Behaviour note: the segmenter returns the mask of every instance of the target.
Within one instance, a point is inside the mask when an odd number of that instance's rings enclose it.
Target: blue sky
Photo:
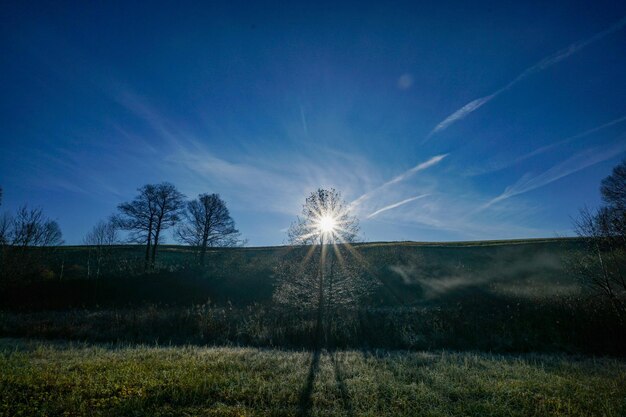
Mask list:
[[[131,199],[139,185],[169,180],[191,198],[203,192],[218,192],[227,202],[236,223],[251,245],[281,244],[307,193],[318,187],[336,187],[360,217],[363,239],[440,241],[554,236],[571,234],[571,219],[580,207],[599,205],[599,183],[626,154],[626,2],[477,2],[387,3],[383,4],[320,2],[281,4],[233,1],[199,7],[181,2],[145,5],[106,1],[97,5],[23,2],[5,5],[0,13],[0,185],[5,189],[2,210],[12,210],[24,203],[41,207],[59,223],[68,244],[78,244],[93,224],[114,212],[118,203]]]

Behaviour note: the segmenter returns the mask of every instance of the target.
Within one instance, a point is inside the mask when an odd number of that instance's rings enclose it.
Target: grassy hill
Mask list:
[[[608,305],[588,290],[568,269],[568,260],[577,255],[582,243],[576,239],[536,239],[508,241],[436,243],[398,242],[373,242],[353,245],[356,257],[366,268],[368,278],[379,284],[375,292],[357,309],[344,311],[328,330],[326,345],[347,348],[367,347],[426,349],[475,349],[506,352],[547,351],[623,354],[626,350],[626,330]],[[195,264],[193,250],[182,246],[162,246],[155,272],[143,273],[142,246],[123,245],[113,248],[111,261],[99,279],[94,279],[89,246],[62,247],[54,254],[45,277],[10,288],[0,293],[0,336],[62,338],[103,342],[225,344],[300,348],[313,346],[315,318],[282,309],[272,301],[277,261],[287,255],[307,251],[306,247],[273,247],[216,249],[210,252],[203,268]]]
[[[582,287],[567,269],[567,259],[575,255],[581,244],[578,239],[532,239],[526,240],[436,243],[408,242],[376,242],[355,244],[354,248],[362,263],[366,265],[371,279],[381,283],[379,289],[369,301],[370,306],[401,306],[452,301],[469,294],[480,294],[491,297],[514,297],[543,299],[556,295],[578,296]],[[206,266],[201,268],[193,265],[193,249],[183,246],[165,245],[158,251],[158,272],[145,276],[140,274],[144,247],[123,244],[113,249],[112,260],[100,280],[87,280],[90,254],[88,246],[68,246],[60,248],[51,263],[52,277],[29,288],[26,297],[20,297],[20,306],[60,308],[70,306],[153,303],[182,304],[204,302],[209,299],[218,304],[229,302],[239,305],[270,301],[273,290],[275,265],[286,253],[308,249],[287,247],[224,248],[211,250],[208,255]],[[1,300],[6,305],[17,298],[12,296]]]

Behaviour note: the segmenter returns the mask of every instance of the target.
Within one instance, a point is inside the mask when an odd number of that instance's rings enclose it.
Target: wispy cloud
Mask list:
[[[522,194],[549,184],[557,180],[586,168],[614,157],[626,151],[626,144],[623,140],[626,135],[622,135],[614,146],[607,148],[592,148],[577,154],[541,173],[536,175],[529,173],[526,174],[515,183],[507,187],[504,192],[479,208],[477,211],[483,210],[491,206],[496,203],[517,195]]]
[[[472,112],[476,110],[494,98],[501,93],[510,88],[511,84],[501,89],[490,95],[479,98],[472,101],[468,103],[450,115],[437,125],[428,135],[425,139],[428,139],[438,132],[445,129],[457,121],[462,119]]]
[[[418,210],[411,205],[398,206],[393,212],[393,216],[380,215],[368,220],[374,223],[385,225],[384,230],[390,233],[394,231],[401,239],[424,239],[425,234],[431,236],[437,236],[435,240],[457,240],[492,239],[546,236],[546,230],[538,227],[533,226],[533,217],[537,211],[537,207],[525,201],[515,202],[515,204],[500,204],[491,211],[488,216],[480,215],[475,209],[485,203],[481,196],[464,187],[459,187],[452,184],[446,184],[437,192],[429,193],[429,197],[420,201]],[[558,232],[568,233],[564,229]]]
[[[536,149],[526,154],[521,156],[514,161],[514,163],[517,163],[534,156],[544,153],[557,147],[578,139],[591,135],[599,131],[609,127],[613,126],[622,122],[626,121],[626,115],[596,127],[587,130],[554,143]]]
[[[305,114],[304,109],[302,105],[300,105],[300,113],[303,131],[306,136],[308,136],[308,128]]]
[[[474,100],[468,103],[447,117],[434,128],[425,139],[427,140],[435,134],[447,128],[454,123],[462,119],[482,106],[528,77],[558,63],[586,47],[610,34],[622,29],[626,24],[626,17],[623,17],[621,20],[604,30],[586,39],[574,43],[541,60],[537,63],[526,69],[506,85],[497,90],[493,93],[483,97]]]
[[[375,211],[367,216],[368,219],[373,217],[381,213],[398,207],[408,203],[425,197],[429,195],[430,194],[421,194],[423,195],[416,196],[409,198],[403,200],[386,206],[382,208]]]
[[[415,173],[424,170],[441,162],[441,161],[450,154],[441,154],[431,158],[427,161],[419,164],[414,167],[395,177],[391,180],[384,184],[383,186],[386,186],[394,184],[404,180]]]
[[[410,176],[420,171],[422,171],[437,164],[450,154],[440,154],[432,157],[428,160],[419,164],[397,176],[379,186],[372,190],[362,195],[350,203],[350,206],[355,207],[362,203],[364,201],[369,198],[375,193],[389,186],[400,182],[406,179]]]
[[[603,124],[579,133],[561,140],[548,145],[543,146],[536,149],[511,160],[493,164],[487,167],[482,167],[467,174],[471,176],[480,175],[498,171],[519,163],[530,158],[544,153],[575,140],[583,138],[598,132],[602,130],[626,121],[626,115]]]

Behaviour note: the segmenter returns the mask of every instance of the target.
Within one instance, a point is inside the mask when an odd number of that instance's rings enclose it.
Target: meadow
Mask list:
[[[304,254],[308,249],[285,246],[242,248],[221,248],[209,250],[205,267],[195,264],[193,249],[186,246],[166,245],[161,247],[156,268],[148,274],[143,271],[143,246],[121,245],[112,248],[99,279],[95,279],[89,246],[61,246],[48,256],[47,266],[38,277],[23,281],[0,297],[0,305],[13,309],[57,309],[95,305],[136,305],[144,303],[157,303],[185,305],[203,303],[210,299],[214,303],[244,305],[271,301],[275,282],[275,267],[278,260],[291,253],[300,251]],[[370,306],[392,307],[433,304],[479,292],[497,297],[515,296],[530,299],[543,299],[555,296],[581,296],[582,284],[567,269],[567,259],[576,256],[582,243],[577,239],[537,239],[529,240],[463,242],[444,243],[386,242],[363,243],[353,245],[370,278],[381,284],[377,292],[366,302]]]
[[[546,239],[538,240],[434,244],[414,243],[365,243],[354,245],[367,269],[369,278],[379,284],[359,309],[342,310],[328,328],[325,343],[327,348],[448,349],[499,352],[558,352],[623,355],[626,344],[623,327],[603,300],[590,292],[567,268],[568,257],[576,256],[580,243],[577,239]],[[107,272],[98,278],[86,278],[89,261],[89,247],[61,247],[50,261],[49,276],[8,288],[0,296],[0,336],[75,340],[93,342],[159,343],[271,347],[297,349],[315,347],[314,316],[280,308],[272,301],[275,279],[273,266],[284,254],[304,249],[284,247],[217,249],[209,254],[206,266],[201,267],[193,263],[193,254],[188,247],[167,246],[160,252],[158,268],[150,273],[141,272],[141,247],[120,246],[113,249]]]
[[[297,351],[252,348],[97,345],[3,339],[0,343],[0,416],[34,415],[41,416],[300,416],[552,416],[623,416],[626,411],[626,363],[616,359],[553,355],[496,355],[487,353],[438,351],[347,350]]]
[[[575,238],[512,241],[436,243],[365,243],[354,245],[358,258],[367,268],[368,277],[379,284],[360,307],[337,311],[320,344],[315,331],[316,316],[278,307],[273,300],[276,261],[306,248],[283,247],[215,249],[210,252],[205,266],[198,266],[189,247],[163,246],[155,270],[142,271],[142,247],[115,246],[97,278],[94,274],[92,247],[61,247],[48,255],[42,274],[5,287],[0,296],[0,416],[414,416],[586,416],[590,415],[621,416],[626,414],[626,330],[606,302],[571,273],[568,262],[580,252],[581,242]]]

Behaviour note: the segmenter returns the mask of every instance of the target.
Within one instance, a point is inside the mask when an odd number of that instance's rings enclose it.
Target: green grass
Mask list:
[[[385,351],[349,351],[323,352],[267,350],[246,348],[162,347],[44,343],[3,338],[0,343],[0,415],[5,416],[181,416],[249,416],[256,415],[294,416],[301,415],[324,416],[587,416],[622,416],[626,414],[626,361],[613,359],[541,355],[507,356],[474,353]]]

